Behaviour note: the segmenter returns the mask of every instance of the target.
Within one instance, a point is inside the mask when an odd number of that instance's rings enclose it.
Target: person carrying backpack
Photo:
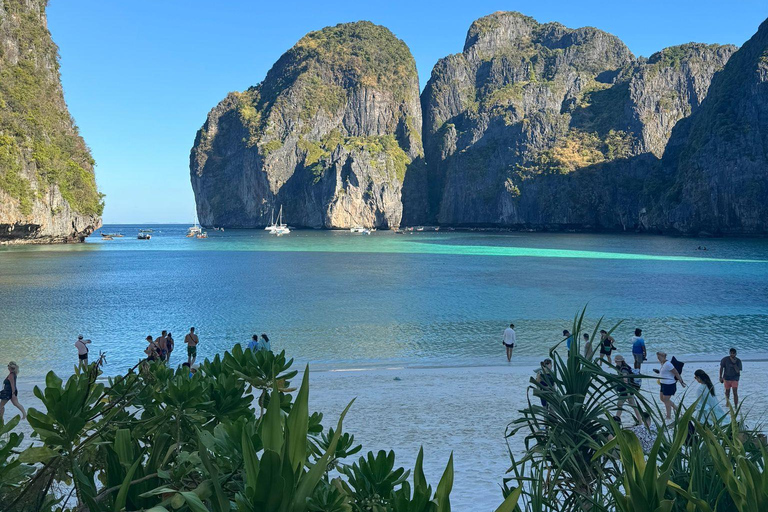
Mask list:
[[[634,393],[640,388],[639,384],[634,376],[633,368],[627,364],[623,356],[617,354],[614,358],[615,365],[619,374],[622,378],[624,384],[618,385],[616,389],[619,399],[617,404],[618,408],[618,418],[620,419],[623,412],[623,406],[626,402],[633,408],[638,425],[643,422],[640,413]]]

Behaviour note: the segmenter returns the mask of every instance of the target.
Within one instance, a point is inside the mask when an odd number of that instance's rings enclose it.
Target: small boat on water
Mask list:
[[[276,223],[274,223],[267,227],[267,230],[272,234],[279,236],[290,234],[291,231],[287,225],[283,223],[282,214],[282,207],[281,205],[279,212],[278,218]]]
[[[189,227],[187,232],[186,237],[194,237],[202,233],[202,230],[198,223],[197,214],[196,210],[194,216],[194,222],[193,226]]]
[[[124,236],[123,234],[117,233],[101,233],[101,236],[104,238],[120,238]]]
[[[151,239],[151,235],[148,232],[140,231],[137,238],[139,239],[137,240],[149,240]]]
[[[350,232],[353,233],[363,233],[366,229],[365,227],[361,226],[357,226],[350,228]]]
[[[113,240],[113,238],[112,236],[104,235],[102,233],[102,240]]]
[[[207,232],[203,231],[196,235],[196,238],[201,239],[207,239],[208,237]]]

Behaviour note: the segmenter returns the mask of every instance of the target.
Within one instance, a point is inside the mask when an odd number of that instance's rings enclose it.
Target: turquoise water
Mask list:
[[[519,358],[540,358],[586,303],[592,321],[604,314],[609,324],[624,319],[616,334],[620,352],[629,353],[628,340],[635,326],[643,327],[651,349],[662,348],[688,359],[717,357],[734,344],[746,357],[768,356],[765,327],[768,316],[768,239],[695,239],[632,235],[424,232],[402,235],[381,231],[368,236],[339,232],[298,231],[279,239],[260,230],[210,232],[207,240],[184,238],[186,226],[156,226],[152,241],[136,241],[137,226],[105,226],[104,232],[123,232],[127,237],[106,242],[93,235],[85,244],[0,248],[0,360],[16,359],[26,378],[42,376],[49,369],[67,373],[77,357],[73,344],[78,332],[94,340],[92,351],[105,350],[110,372],[119,372],[141,356],[146,335],[169,329],[179,343],[190,326],[196,326],[201,338],[200,354],[206,357],[247,339],[254,333],[268,332],[275,346],[320,370],[399,366],[490,365],[506,363],[500,342],[502,329],[511,321],[517,325]],[[174,354],[181,363],[183,349]]]

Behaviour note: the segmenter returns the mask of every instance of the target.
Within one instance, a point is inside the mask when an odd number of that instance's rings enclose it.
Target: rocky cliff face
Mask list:
[[[628,229],[643,227],[645,178],[657,165],[676,122],[697,109],[706,95],[711,78],[726,62],[736,47],[693,44],[666,49],[647,59],[636,59],[618,38],[593,28],[569,29],[557,23],[541,24],[519,13],[499,12],[476,21],[469,30],[463,53],[439,60],[422,95],[428,190],[425,218],[405,219],[410,222],[435,222],[456,225],[495,225],[537,228]]]
[[[756,34],[733,55],[721,72],[713,78],[707,97],[698,110],[675,126],[663,162],[670,184],[656,200],[651,221],[656,226],[667,226],[675,231],[746,234],[768,234],[768,100],[768,19],[761,24]]]
[[[93,170],[94,162],[66,107],[60,82],[57,49],[48,32],[45,12],[46,0],[0,0],[0,242],[40,243],[47,242],[80,241],[101,225],[102,199],[97,190]]]
[[[278,60],[262,83],[241,93],[231,93],[209,113],[191,152],[191,177],[201,223],[208,226],[248,227],[265,226],[282,205],[285,219],[290,225],[319,228],[345,228],[357,225],[373,227],[396,227],[401,223],[403,185],[409,174],[422,175],[423,157],[418,79],[414,61],[406,45],[385,28],[366,22],[336,25],[308,34]]]

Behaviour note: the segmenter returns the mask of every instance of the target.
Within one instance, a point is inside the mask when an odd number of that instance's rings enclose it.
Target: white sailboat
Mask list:
[[[191,227],[189,227],[187,232],[186,237],[194,237],[202,233],[202,229],[201,228],[198,224],[197,213],[195,208],[194,221],[194,225]]]
[[[291,232],[287,225],[283,223],[282,214],[282,205],[279,211],[278,219],[277,217],[277,222],[272,224],[269,228],[270,234],[274,234],[278,236],[289,234]]]
[[[272,234],[276,231],[277,227],[274,220],[274,209],[272,209],[270,219],[270,224],[264,228],[264,229]]]

